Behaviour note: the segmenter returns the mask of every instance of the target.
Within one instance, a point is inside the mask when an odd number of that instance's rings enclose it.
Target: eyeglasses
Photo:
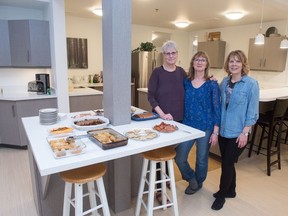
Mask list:
[[[179,52],[165,52],[164,55],[169,56],[171,55],[174,56]]]
[[[200,62],[198,63],[202,62],[200,63],[206,63],[207,61],[208,60],[204,59],[197,58],[193,60],[196,62]]]

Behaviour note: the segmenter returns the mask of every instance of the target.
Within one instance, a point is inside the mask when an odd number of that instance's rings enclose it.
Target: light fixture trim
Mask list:
[[[103,16],[103,13],[102,8],[96,8],[92,10],[93,13],[98,16]]]
[[[240,19],[244,17],[244,13],[239,11],[235,11],[231,12],[227,12],[225,15],[225,17],[231,20],[236,20]]]
[[[186,21],[178,21],[174,23],[176,27],[181,28],[185,28],[189,26],[190,24],[190,22]]]

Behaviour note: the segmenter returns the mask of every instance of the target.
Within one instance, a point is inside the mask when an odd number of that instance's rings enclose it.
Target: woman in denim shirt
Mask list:
[[[219,141],[219,145],[222,159],[221,172],[219,191],[212,195],[216,198],[211,208],[217,210],[221,209],[225,202],[225,198],[234,198],[236,195],[236,171],[234,165],[238,158],[245,148],[248,141],[248,136],[252,126],[255,124],[259,116],[259,89],[258,82],[254,79],[247,76],[249,69],[247,58],[241,50],[231,51],[227,58],[224,67],[225,71],[228,73],[228,77],[225,77],[221,83],[220,87],[221,93],[221,120]]]
[[[220,90],[217,81],[209,80],[209,76],[208,72],[210,63],[207,55],[205,52],[199,51],[193,57],[191,61],[188,77],[184,81],[185,92],[184,105],[184,115],[183,124],[205,131],[205,136],[197,139],[184,142],[178,145],[176,149],[176,153],[175,162],[177,163],[183,179],[186,180],[189,184],[185,191],[186,194],[193,194],[202,187],[202,184],[206,178],[208,167],[208,157],[210,145],[214,145],[218,143],[218,139],[220,120]],[[187,159],[191,149],[196,142],[196,167],[195,172],[190,166]]]

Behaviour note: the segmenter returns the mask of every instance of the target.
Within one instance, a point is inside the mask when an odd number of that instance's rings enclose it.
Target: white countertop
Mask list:
[[[283,98],[288,97],[288,87],[282,87],[278,88],[266,89],[261,89],[260,92],[260,102],[264,102],[277,100],[275,99],[277,98]]]
[[[260,102],[264,102],[276,100],[276,98],[279,98],[288,97],[288,85],[287,87],[283,87],[275,88],[277,87],[265,89],[260,89],[260,99],[259,97]],[[138,88],[137,90],[141,92],[147,93],[148,92],[148,88]]]
[[[58,96],[57,95],[52,93],[51,95],[41,94],[38,95],[36,92],[28,92],[27,87],[23,86],[10,86],[12,87],[7,87],[3,88],[3,93],[0,93],[0,100],[14,101],[27,100],[44,99],[55,98]],[[76,88],[70,91],[69,92],[69,96],[76,96],[95,95],[103,95],[103,93],[104,92],[93,89],[86,87],[84,88]]]
[[[86,87],[82,88],[75,88],[71,90],[69,90],[69,96],[79,96],[94,95],[103,95],[103,92],[98,90],[93,89]]]
[[[148,93],[148,88],[137,88],[137,91],[144,92],[144,93]]]
[[[136,141],[129,139],[128,144],[125,146],[107,150],[103,150],[87,138],[81,140],[86,144],[86,152],[82,154],[70,157],[55,159],[46,138],[48,134],[47,130],[56,126],[63,125],[71,126],[71,114],[68,114],[66,119],[54,125],[39,125],[39,116],[22,118],[25,130],[30,143],[31,148],[41,176],[45,176],[63,171],[85,166],[97,163],[116,159],[136,154],[158,148],[171,145],[204,136],[205,133],[201,131],[176,122],[167,122],[175,124],[180,128],[178,131],[171,133],[161,133],[159,137],[155,139],[147,141]],[[129,124],[118,126],[108,125],[113,129],[123,134],[128,130],[136,128],[152,128],[155,124],[159,124],[164,120],[160,119],[154,119],[156,120],[140,121],[133,121]],[[84,131],[76,130],[75,133],[80,134],[87,133]],[[181,129],[192,132],[190,134],[181,130]]]

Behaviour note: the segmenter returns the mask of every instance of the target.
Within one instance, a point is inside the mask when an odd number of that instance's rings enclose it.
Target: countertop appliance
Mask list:
[[[37,94],[50,94],[50,83],[49,74],[35,74],[35,81],[32,81],[28,83],[28,91],[31,92],[37,92]]]
[[[151,52],[145,51],[140,51],[142,52],[138,52],[132,53],[131,62],[132,76],[132,80],[134,80],[135,88],[135,105],[137,108],[139,104],[138,101],[138,93],[137,88],[147,88],[149,79],[154,68],[157,67],[161,66],[163,62],[163,57],[162,53],[155,51]]]

